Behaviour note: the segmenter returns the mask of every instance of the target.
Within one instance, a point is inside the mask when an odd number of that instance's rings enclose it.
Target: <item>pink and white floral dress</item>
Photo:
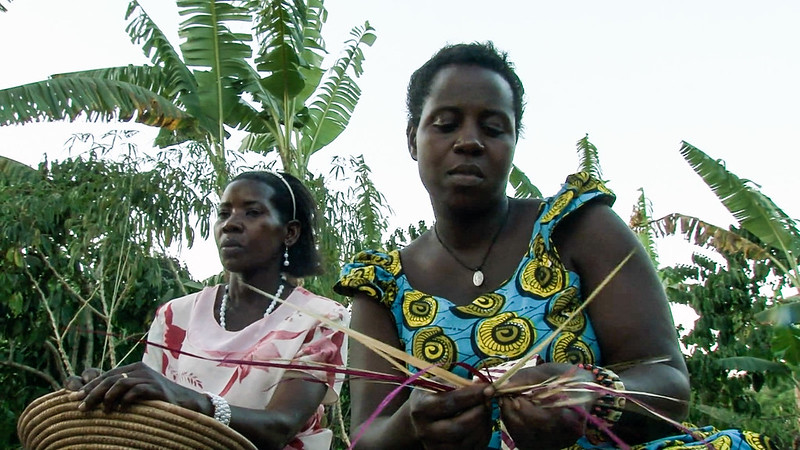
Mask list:
[[[258,320],[240,331],[227,331],[215,320],[213,308],[218,292],[223,286],[217,285],[183,297],[172,300],[159,308],[148,334],[148,341],[158,345],[148,345],[142,362],[178,384],[203,392],[207,391],[222,396],[233,406],[255,409],[266,408],[280,381],[286,377],[311,377],[327,384],[328,389],[322,404],[332,403],[337,400],[342,381],[341,377],[324,371],[287,369],[224,361],[323,363],[343,367],[347,356],[347,340],[344,334],[289,306],[281,304],[268,316]],[[349,325],[349,313],[341,304],[296,286],[285,301],[344,325]],[[329,449],[333,433],[322,426],[323,405],[317,411],[285,449]]]

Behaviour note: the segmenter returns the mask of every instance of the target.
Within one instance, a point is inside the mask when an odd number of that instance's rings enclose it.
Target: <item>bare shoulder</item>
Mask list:
[[[637,238],[624,221],[605,203],[596,201],[587,204],[576,210],[566,217],[559,223],[554,232],[555,243],[562,260],[568,265],[573,266],[581,260],[607,259],[626,254],[632,251],[638,244]]]

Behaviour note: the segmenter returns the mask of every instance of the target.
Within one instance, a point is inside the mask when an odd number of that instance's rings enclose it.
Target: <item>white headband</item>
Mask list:
[[[291,197],[293,210],[292,220],[296,220],[296,202],[294,193],[289,183],[280,173],[276,172],[269,172],[281,180],[285,185]]]

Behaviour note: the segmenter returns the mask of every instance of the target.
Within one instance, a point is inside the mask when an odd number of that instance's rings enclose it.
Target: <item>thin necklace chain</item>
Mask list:
[[[220,304],[219,313],[219,321],[222,328],[226,330],[226,317],[227,305],[229,298],[229,285],[225,285],[225,291]],[[281,274],[279,285],[275,294],[275,297],[280,298],[283,293],[285,286],[284,287],[285,276]],[[263,317],[266,317],[274,311],[277,306],[278,302],[273,299],[265,311]]]
[[[483,275],[482,270],[494,245],[498,239],[500,234],[507,223],[511,206],[510,202],[509,202],[506,209],[506,213],[502,222],[496,231],[480,263],[477,267],[471,267],[462,261],[451,248],[447,246],[441,238],[438,232],[438,222],[434,224],[434,233],[439,243],[451,256],[457,263],[466,269],[473,272],[473,284],[477,287],[483,284]]]

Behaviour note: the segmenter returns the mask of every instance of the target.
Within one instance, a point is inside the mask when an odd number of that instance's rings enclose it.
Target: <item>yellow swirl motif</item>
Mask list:
[[[725,436],[723,435],[707,443],[706,445],[709,445],[716,450],[731,450],[733,445],[732,438],[729,436]],[[692,449],[696,449],[698,447],[693,445]]]
[[[476,364],[474,368],[477,370],[481,370],[481,369],[493,367],[506,362],[506,359],[504,358],[490,356],[485,358]]]
[[[493,293],[488,293],[480,296],[471,303],[467,305],[455,307],[455,310],[465,315],[475,317],[491,317],[497,314],[501,310],[505,303],[505,297],[499,294]]]
[[[606,194],[613,195],[613,193],[607,188],[603,182],[593,177],[586,172],[578,172],[567,177],[567,183],[570,187],[575,189],[579,195],[596,190]]]
[[[566,322],[569,316],[581,306],[578,289],[573,286],[565,289],[561,295],[551,301],[551,305],[545,317],[545,321],[554,329],[556,329]],[[584,314],[578,314],[569,321],[563,330],[571,333],[580,334],[584,329],[586,325],[586,318]]]
[[[539,297],[548,297],[560,291],[568,282],[568,275],[566,271],[559,261],[551,258],[546,255],[537,255],[535,259],[530,260],[523,269],[519,277],[520,286],[522,290],[533,294]]]
[[[514,312],[505,312],[494,317],[481,321],[476,330],[476,345],[483,354],[489,356],[503,356],[509,359],[515,359],[526,353],[535,339],[535,329],[528,318],[518,317]]]
[[[554,362],[574,364],[594,364],[595,360],[595,356],[589,346],[573,333],[568,332],[564,332],[556,339],[553,348],[553,355],[552,359]]]
[[[401,265],[400,258],[398,250],[394,250],[389,253],[390,259],[385,261],[382,265],[382,267],[394,276],[396,276],[400,273],[401,269]]]
[[[397,284],[393,280],[387,283],[384,287],[384,296],[382,300],[382,303],[390,307],[394,302],[397,296],[398,290]]]
[[[412,290],[405,293],[402,305],[403,317],[408,326],[412,328],[418,328],[426,326],[432,323],[438,311],[438,304],[434,298],[419,291]]]
[[[774,448],[770,442],[768,437],[749,431],[743,431],[742,433],[746,442],[755,450],[770,450]]]
[[[540,222],[544,224],[550,221],[559,215],[568,204],[570,203],[574,196],[574,192],[572,190],[568,190],[563,193],[554,201],[552,206],[550,210],[541,217]]]
[[[455,342],[449,337],[445,335],[441,327],[430,327],[418,331],[414,336],[412,342],[412,350],[413,356],[437,365],[446,370],[451,369],[457,356],[457,348]]]
[[[341,285],[348,288],[351,288],[363,293],[372,298],[379,299],[380,295],[379,293],[372,285],[375,278],[375,268],[372,266],[365,266],[363,267],[358,267],[350,271],[348,275],[341,280]]]
[[[541,234],[536,234],[533,241],[531,245],[532,253],[534,257],[547,254],[547,250],[545,246],[544,240]]]

